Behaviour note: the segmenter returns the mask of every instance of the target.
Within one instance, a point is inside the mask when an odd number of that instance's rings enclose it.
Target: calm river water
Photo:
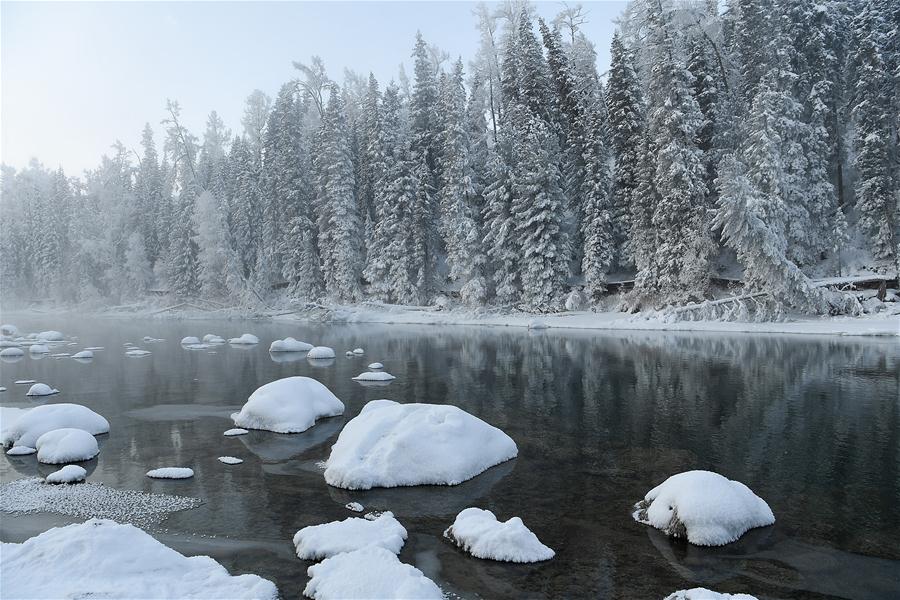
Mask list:
[[[233,573],[252,572],[275,581],[284,598],[299,597],[309,563],[294,556],[291,538],[300,527],[351,516],[343,505],[354,499],[370,509],[391,510],[411,534],[399,558],[416,566],[448,592],[464,598],[661,598],[678,589],[703,586],[725,592],[749,592],[761,598],[900,598],[900,346],[895,339],[627,332],[619,333],[531,332],[498,328],[307,325],[244,321],[164,321],[4,315],[24,331],[55,329],[79,338],[79,347],[104,346],[89,365],[51,357],[0,364],[3,406],[32,406],[17,378],[41,380],[63,391],[44,402],[81,402],[105,416],[112,425],[88,479],[116,487],[199,497],[203,506],[172,515],[151,533],[183,553],[213,555]],[[352,493],[327,486],[319,466],[344,423],[377,397],[406,402],[452,403],[506,431],[518,444],[520,456],[459,486],[406,488]],[[777,522],[723,548],[701,548],[669,539],[630,518],[631,505],[668,476],[689,469],[709,469],[745,483],[772,506]],[[347,406],[345,417],[322,421],[304,434],[284,435],[262,432],[226,439],[229,417],[259,385],[294,374],[322,380]],[[452,546],[440,536],[459,511],[471,505],[492,510],[502,521],[517,514],[558,555],[549,562],[524,566],[478,560]],[[301,355],[269,357],[269,342],[287,336],[334,347],[339,357],[329,366],[313,366]],[[18,541],[72,518],[53,515],[6,516],[0,518],[0,539]],[[246,332],[260,336],[258,347],[215,347],[214,353],[181,349],[182,336],[214,333],[229,338]],[[0,482],[51,471],[29,456],[0,458]],[[398,379],[386,387],[364,387],[350,379],[376,360]],[[192,466],[194,479],[158,482],[144,477],[147,469],[167,465]],[[122,344],[130,341],[154,353],[146,358],[125,357]],[[245,463],[229,467],[215,460],[221,454],[242,457]],[[365,347],[365,357],[347,359],[344,350]],[[145,335],[167,340],[154,345],[140,342]]]

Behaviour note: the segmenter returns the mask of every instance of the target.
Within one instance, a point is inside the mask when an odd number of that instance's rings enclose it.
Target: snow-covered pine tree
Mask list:
[[[483,246],[489,260],[487,264],[493,283],[495,297],[501,305],[510,305],[518,301],[521,291],[521,282],[519,276],[519,264],[520,240],[516,233],[512,209],[514,189],[513,170],[508,158],[512,152],[509,128],[505,128],[501,131],[499,148],[492,149],[489,159],[488,183],[484,191],[485,203],[483,211],[484,231]]]
[[[159,160],[151,127],[148,122],[143,130],[141,143],[142,151],[139,168],[136,174],[135,187],[136,202],[138,209],[139,228],[142,236],[147,258],[152,268],[160,254],[161,250],[159,223],[162,206],[162,179],[160,171]]]
[[[596,110],[589,115],[589,127],[584,151],[585,177],[582,183],[584,203],[584,219],[582,223],[584,249],[581,268],[584,277],[586,294],[593,301],[597,301],[606,290],[607,276],[613,266],[616,248],[613,221],[613,214],[610,198],[611,180],[609,151],[606,141],[606,121],[604,111]]]

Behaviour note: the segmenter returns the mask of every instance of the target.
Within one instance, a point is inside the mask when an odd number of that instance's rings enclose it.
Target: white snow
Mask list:
[[[335,353],[333,349],[329,347],[321,346],[317,346],[310,349],[307,355],[307,359],[311,359],[315,360],[320,359],[331,359],[335,358]]]
[[[132,349],[134,350],[129,350],[125,352],[126,356],[133,357],[141,357],[146,356],[152,353],[149,351],[137,349]]]
[[[24,352],[21,348],[15,347],[11,347],[0,350],[0,357],[19,357],[24,356]]]
[[[443,600],[443,595],[439,587],[413,566],[400,562],[392,552],[376,546],[370,546],[351,552],[341,553],[309,567],[307,573],[310,578],[303,594],[317,600],[367,600],[375,598],[382,600]]]
[[[26,394],[26,396],[42,396],[53,395],[59,393],[59,390],[52,388],[48,385],[44,383],[36,383],[31,386],[29,390]]]
[[[14,336],[18,335],[19,331],[16,325],[10,324],[4,324],[0,326],[0,334],[8,336]]]
[[[353,378],[352,379],[356,381],[390,381],[395,379],[396,377],[387,372],[381,371],[376,372],[364,372]]]
[[[230,456],[222,456],[217,459],[223,463],[228,465],[232,465],[241,464],[244,460],[239,458]]]
[[[446,537],[477,558],[520,563],[538,562],[551,559],[556,554],[553,550],[540,542],[536,535],[526,527],[518,516],[501,523],[491,511],[474,508],[467,508],[459,513],[454,522],[444,533]]]
[[[46,354],[50,353],[49,347],[44,344],[32,344],[29,349],[29,353],[34,354]]]
[[[187,336],[182,338],[180,344],[183,345],[187,345],[200,344],[200,339],[195,336]]]
[[[720,546],[737,540],[748,530],[773,524],[775,519],[769,506],[742,483],[730,480],[714,472],[695,470],[674,475],[647,493],[644,500],[635,505],[633,515],[637,521],[657,528],[674,537],[686,537],[690,543],[705,546]]]
[[[209,344],[220,344],[227,343],[225,339],[217,335],[213,334],[206,334],[202,339],[203,342]]]
[[[67,465],[61,469],[50,474],[45,478],[45,482],[53,484],[74,483],[84,481],[88,472],[82,467],[75,465]]]
[[[104,347],[98,347],[94,346],[96,347],[86,347],[85,350],[88,351],[101,351],[105,349]]]
[[[297,555],[300,559],[317,560],[333,556],[340,553],[349,552],[369,546],[377,546],[398,555],[407,537],[407,531],[393,516],[392,512],[386,512],[371,520],[357,517],[350,517],[346,519],[302,528],[294,535],[293,540]]]
[[[36,383],[36,381],[32,379],[24,379],[22,380],[16,380],[14,383],[18,385],[25,385],[32,384]]]
[[[305,352],[312,349],[313,345],[306,342],[296,340],[292,337],[287,337],[282,340],[276,340],[271,343],[269,350],[269,352]]]
[[[162,479],[184,479],[193,477],[194,473],[193,469],[182,467],[163,467],[148,471],[145,475],[151,478]]]
[[[279,593],[272,582],[251,574],[232,576],[218,562],[207,556],[185,557],[136,527],[107,520],[92,519],[84,523],[54,528],[20,544],[3,543],[3,597],[14,598],[143,598],[275,599]]]
[[[90,359],[94,358],[93,352],[89,350],[83,350],[72,355],[71,358],[76,359]]]
[[[54,330],[49,330],[37,334],[36,338],[41,341],[47,341],[51,342],[60,341],[64,341],[64,337],[62,333]]]
[[[735,594],[719,593],[703,588],[695,588],[687,590],[680,590],[669,595],[663,600],[759,600],[755,597],[747,594]]]
[[[431,484],[454,485],[472,478],[489,468],[517,456],[517,447],[514,441],[502,431],[455,406],[426,404],[400,404],[390,400],[374,400],[365,405],[358,416],[348,422],[340,434],[326,463],[325,480],[332,486],[349,489],[363,489]]]
[[[248,333],[243,333],[240,337],[234,338],[229,339],[229,343],[233,344],[244,345],[251,345],[260,343],[258,337],[252,334]]]
[[[364,506],[357,502],[350,502],[345,505],[345,508],[354,512],[361,512],[364,510]]]
[[[5,452],[8,455],[13,456],[28,455],[36,453],[38,449],[34,448],[20,445],[21,446],[14,446]]]
[[[246,429],[240,428],[233,428],[225,431],[222,435],[229,436],[235,436],[244,435],[250,432]]]
[[[295,376],[277,380],[264,385],[253,392],[239,413],[231,414],[236,426],[251,429],[259,429],[281,433],[297,433],[305,431],[314,425],[318,418],[338,416],[344,413],[344,404],[323,384],[312,378],[300,376]]]
[[[383,364],[379,362],[373,362],[368,365],[368,368],[371,369],[375,370],[384,368]]]
[[[548,325],[544,321],[540,319],[533,319],[527,323],[528,328],[534,330],[538,330],[547,329]]]
[[[7,388],[3,386],[0,386],[0,392],[4,392],[7,391]]]
[[[36,441],[37,457],[39,462],[47,464],[60,464],[90,460],[99,453],[99,447],[96,438],[91,434],[81,429],[73,428],[62,428],[49,431],[40,436]]]
[[[356,348],[352,350],[352,353],[355,355],[360,356],[364,354],[364,349],[360,348]]]
[[[78,404],[62,403],[34,407],[8,423],[4,422],[2,432],[0,432],[0,442],[4,447],[16,445],[35,447],[39,437],[52,430],[67,428],[81,429],[92,435],[107,433],[109,429],[109,422],[100,415],[86,407]]]

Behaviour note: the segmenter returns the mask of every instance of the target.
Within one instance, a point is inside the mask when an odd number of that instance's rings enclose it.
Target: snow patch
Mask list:
[[[5,452],[7,455],[14,456],[28,455],[36,453],[37,449],[32,447],[24,446],[14,446]]]
[[[443,595],[439,587],[413,566],[400,562],[392,552],[376,546],[371,546],[350,552],[338,554],[308,568],[307,573],[310,578],[303,595],[319,600],[343,599],[348,600],[378,598],[382,600],[404,599],[427,600],[443,600]]]
[[[147,471],[146,476],[157,479],[185,479],[193,477],[194,473],[193,469],[182,467],[164,467]]]
[[[679,590],[667,596],[664,600],[759,600],[755,597],[747,594],[735,594],[719,593],[703,588],[695,588],[687,590]]]
[[[129,350],[125,352],[126,356],[133,357],[142,357],[150,355],[152,353],[149,351],[137,349],[132,349],[134,350]]]
[[[80,482],[85,480],[88,472],[82,467],[75,465],[67,465],[61,469],[50,474],[45,479],[46,482],[52,484],[66,484]]]
[[[81,429],[73,428],[63,428],[50,431],[40,436],[36,441],[37,457],[39,462],[47,464],[58,464],[90,460],[99,453],[99,447],[96,438],[91,434]]]
[[[383,371],[379,371],[377,372],[364,372],[353,378],[352,379],[356,381],[390,381],[395,379],[395,376]]]
[[[230,436],[228,437],[235,436],[244,435],[250,432],[246,429],[240,428],[234,428],[226,430],[223,434],[225,436]]]
[[[312,427],[319,418],[343,415],[344,405],[326,386],[314,379],[301,376],[295,376],[277,380],[264,385],[253,392],[239,413],[232,414],[235,425],[249,429],[259,429],[282,433],[300,433]]]
[[[244,463],[243,459],[235,457],[229,456],[222,456],[218,457],[218,461],[228,465],[234,465]]]
[[[392,512],[386,512],[371,520],[365,518],[351,517],[346,519],[302,528],[294,535],[293,540],[298,558],[308,560],[317,560],[371,546],[377,546],[398,555],[407,538],[407,531],[393,516]]]
[[[555,553],[552,549],[541,543],[535,534],[527,528],[518,516],[501,523],[491,511],[474,508],[467,508],[458,514],[453,524],[444,532],[444,536],[477,558],[520,563],[540,562],[553,558]]]
[[[92,351],[88,350],[84,350],[79,352],[78,352],[71,356],[71,358],[76,359],[93,359],[94,355]]]

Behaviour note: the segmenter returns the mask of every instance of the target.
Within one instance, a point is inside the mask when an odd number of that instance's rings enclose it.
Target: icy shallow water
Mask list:
[[[291,538],[299,528],[352,515],[343,505],[351,501],[394,513],[411,535],[401,555],[448,591],[466,598],[535,597],[660,598],[677,589],[699,586],[780,598],[900,598],[900,345],[894,340],[711,334],[532,332],[466,327],[322,326],[225,321],[102,320],[3,316],[24,331],[57,329],[80,340],[60,353],[101,345],[92,362],[26,356],[16,363],[0,362],[0,404],[19,408],[64,401],[84,404],[104,415],[112,424],[98,458],[85,464],[90,480],[118,488],[202,498],[202,507],[173,514],[151,533],[183,553],[212,555],[233,572],[252,572],[274,580],[285,598],[297,598],[305,583],[307,562],[294,557]],[[352,492],[327,487],[319,467],[340,429],[369,399],[455,404],[509,433],[520,447],[519,457],[456,487],[428,487]],[[746,483],[770,504],[778,521],[723,548],[705,549],[670,540],[630,519],[631,505],[668,476],[687,469],[710,469]],[[228,418],[259,385],[288,375],[309,375],[325,383],[348,406],[345,417],[325,420],[301,435],[260,432],[230,438],[221,434],[233,425]],[[515,565],[473,559],[441,538],[441,533],[468,505],[489,509],[504,520],[517,514],[558,556],[545,564]],[[46,514],[11,516],[0,517],[0,540],[18,541],[72,518]],[[268,355],[269,342],[286,336],[335,348],[334,363],[312,366],[302,354]],[[214,333],[230,339],[246,331],[261,337],[258,346],[185,350],[178,344],[183,336]],[[34,456],[10,457],[0,457],[0,482],[49,473],[58,467],[37,465]],[[376,360],[398,378],[385,387],[369,387],[350,380]],[[160,466],[191,466],[196,476],[187,480],[150,480],[144,473]],[[59,395],[29,400],[19,379],[40,380],[62,391]],[[125,341],[153,352],[145,358],[125,357]],[[344,351],[363,346],[366,355],[348,360]],[[232,467],[216,460],[224,455],[245,459]],[[144,335],[167,341],[142,343]]]

